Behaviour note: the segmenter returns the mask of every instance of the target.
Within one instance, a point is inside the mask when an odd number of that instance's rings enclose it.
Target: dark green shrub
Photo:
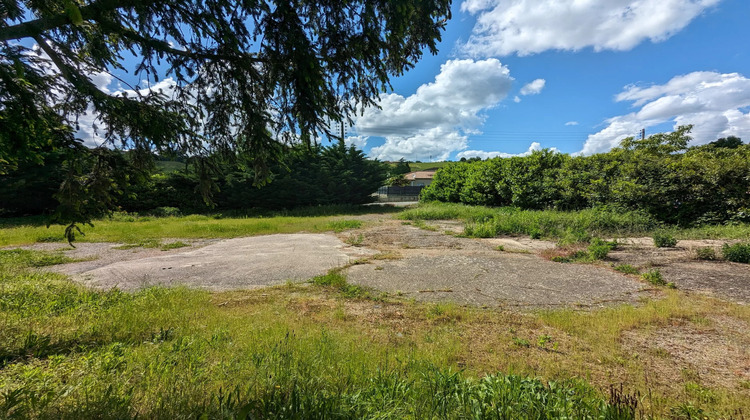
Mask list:
[[[722,252],[723,258],[729,261],[741,263],[750,263],[750,243],[738,243],[733,245],[724,244],[722,248]]]
[[[662,232],[658,232],[653,235],[653,240],[654,244],[657,248],[676,247],[677,241],[675,237],[667,233]]]

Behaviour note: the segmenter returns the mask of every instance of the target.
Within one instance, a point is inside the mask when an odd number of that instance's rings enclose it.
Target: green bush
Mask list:
[[[592,259],[597,260],[602,260],[606,258],[610,250],[610,247],[606,245],[593,245],[593,244],[588,247],[588,252]]]
[[[667,233],[662,232],[658,232],[653,235],[653,240],[654,244],[657,248],[676,247],[677,241],[675,237]]]
[[[641,278],[646,281],[653,285],[659,286],[663,286],[667,285],[667,283],[658,269],[654,269],[642,274]]]
[[[421,200],[452,202],[474,205],[511,206],[526,210],[533,209],[581,210],[607,205],[618,210],[642,211],[660,222],[682,225],[714,224],[729,221],[750,221],[750,195],[746,194],[750,187],[750,145],[740,143],[737,147],[730,148],[711,145],[688,147],[690,126],[681,126],[672,133],[659,133],[642,140],[624,139],[620,146],[607,153],[573,157],[548,150],[536,151],[525,157],[499,158],[473,162],[461,162],[445,166],[437,171],[432,184],[423,190]]]
[[[741,263],[750,263],[750,243],[738,243],[733,245],[724,244],[722,248],[722,252],[723,258],[729,261]]]
[[[707,260],[711,261],[716,260],[717,256],[715,251],[713,248],[709,247],[704,247],[696,249],[695,254],[696,252],[696,258],[700,260]]]

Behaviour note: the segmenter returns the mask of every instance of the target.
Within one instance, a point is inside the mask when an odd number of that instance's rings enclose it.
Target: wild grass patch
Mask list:
[[[650,235],[654,233],[663,234],[679,239],[750,239],[750,223],[740,223],[717,225],[707,225],[694,228],[668,228],[644,212],[634,211],[621,211],[605,208],[598,208],[575,211],[541,210],[523,210],[511,207],[500,207],[496,208],[449,203],[431,202],[433,203],[420,203],[418,207],[406,210],[398,216],[409,221],[450,219],[465,221],[465,235],[476,237],[491,237],[499,235],[527,235],[536,239],[555,239],[567,244],[579,242],[587,242],[594,237],[618,237]]]
[[[362,222],[358,220],[335,220],[328,223],[328,229],[332,230],[336,232],[341,232],[345,230],[357,229],[362,226]]]
[[[0,250],[0,266],[13,267],[41,267],[68,263],[76,261],[76,260],[66,256],[59,252],[49,252],[19,249],[13,249],[9,250]]]
[[[88,226],[83,229],[84,235],[77,236],[76,240],[82,242],[120,242],[133,247],[154,244],[166,238],[178,239],[229,238],[280,233],[292,233],[303,232],[320,233],[332,230],[340,231],[362,227],[359,220],[341,220],[339,212],[351,207],[338,208],[327,211],[319,210],[320,213],[331,213],[331,215],[299,216],[290,214],[304,214],[303,209],[278,213],[287,215],[258,216],[226,215],[221,214],[207,215],[196,214],[183,216],[155,217],[116,214],[112,217],[94,221],[92,226]],[[24,225],[18,220],[14,225],[0,229],[0,246],[19,245],[51,240],[62,241],[64,226],[56,225],[49,227],[35,223]],[[313,210],[306,210],[314,214]],[[383,210],[374,209],[375,212]]]
[[[609,392],[611,384],[625,383],[624,394],[654,395],[639,400],[638,410],[655,419],[687,404],[719,418],[749,403],[745,394],[719,387],[709,386],[686,377],[682,383],[665,385],[643,378],[643,361],[622,345],[622,332],[668,326],[676,322],[719,314],[750,322],[750,308],[664,289],[665,298],[591,311],[551,310],[523,313],[469,308],[447,303],[427,304],[388,299],[366,299],[336,270],[313,280],[314,286],[289,285],[260,290],[216,293],[180,288],[151,288],[131,293],[85,289],[60,275],[37,270],[33,267],[48,256],[3,252],[0,268],[0,413],[1,418],[212,418],[253,416],[259,418],[330,417],[363,418],[486,418],[501,412],[512,418],[527,418],[530,412],[546,418],[634,418],[629,406]],[[690,400],[685,400],[688,381],[703,387],[690,387]]]
[[[605,241],[599,238],[594,238],[587,244],[579,243],[560,246],[542,251],[542,256],[552,261],[558,262],[569,263],[573,262],[580,263],[590,263],[603,260],[607,258],[609,252],[617,248],[618,244],[616,241]]]
[[[639,275],[640,274],[640,270],[636,267],[633,266],[629,264],[620,264],[612,266],[614,270],[625,274],[635,275]]]

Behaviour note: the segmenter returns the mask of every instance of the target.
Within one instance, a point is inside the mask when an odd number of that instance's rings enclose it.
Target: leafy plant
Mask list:
[[[750,263],[750,243],[738,243],[732,245],[724,244],[722,248],[722,255],[724,259],[729,261],[741,263]]]
[[[588,248],[589,256],[594,260],[602,260],[608,257],[607,255],[611,249],[609,246],[604,244],[600,245],[591,244]]]
[[[615,267],[612,268],[617,271],[621,272],[625,274],[633,274],[635,275],[640,274],[640,271],[635,267],[631,265],[627,264],[621,264],[613,266]]]
[[[513,344],[519,347],[523,347],[526,348],[530,347],[530,342],[526,339],[521,338],[514,336],[513,335],[512,340]]]
[[[707,260],[712,261],[717,259],[716,251],[710,247],[702,247],[695,250],[696,258],[700,260]]]
[[[675,237],[665,232],[658,232],[653,235],[653,241],[654,245],[658,248],[673,247],[677,245],[677,241]]]
[[[546,334],[544,334],[539,337],[538,338],[537,342],[537,346],[541,348],[545,348],[547,344],[547,343],[552,342],[552,337]]]
[[[661,273],[658,269],[653,269],[649,271],[642,274],[641,277],[644,280],[654,285],[659,286],[666,286],[667,284],[663,277]]]
[[[314,277],[311,281],[312,283],[320,286],[331,287],[339,290],[345,298],[353,298],[366,297],[367,295],[366,291],[359,286],[350,284],[347,281],[345,276],[338,270],[335,269],[324,275]]]

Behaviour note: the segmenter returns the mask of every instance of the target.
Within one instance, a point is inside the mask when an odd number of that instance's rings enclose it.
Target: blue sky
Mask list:
[[[436,56],[427,55],[404,76],[393,80],[394,91],[381,96],[382,110],[371,109],[355,119],[355,126],[348,128],[349,141],[381,160],[450,160],[473,156],[488,157],[527,153],[534,148],[555,148],[562,152],[588,154],[607,151],[627,135],[635,135],[644,127],[647,134],[670,130],[677,125],[694,124],[694,144],[703,144],[731,134],[750,141],[750,1],[741,0],[467,0],[453,3],[453,13]]]
[[[371,108],[354,118],[354,125],[347,128],[347,140],[375,159],[435,161],[477,157],[524,155],[535,149],[552,148],[565,153],[589,154],[609,151],[624,137],[637,135],[644,128],[647,134],[672,130],[677,125],[694,124],[693,144],[703,144],[732,134],[748,142],[750,137],[750,0],[454,0],[452,14],[436,56],[426,54],[407,74],[392,80],[393,90],[380,96],[381,109]],[[90,146],[103,141],[94,129],[95,114],[81,115],[79,136]],[[105,71],[91,76],[96,85],[113,94],[129,89]],[[164,79],[150,87],[172,89],[172,79]],[[119,74],[130,82],[136,76]]]

